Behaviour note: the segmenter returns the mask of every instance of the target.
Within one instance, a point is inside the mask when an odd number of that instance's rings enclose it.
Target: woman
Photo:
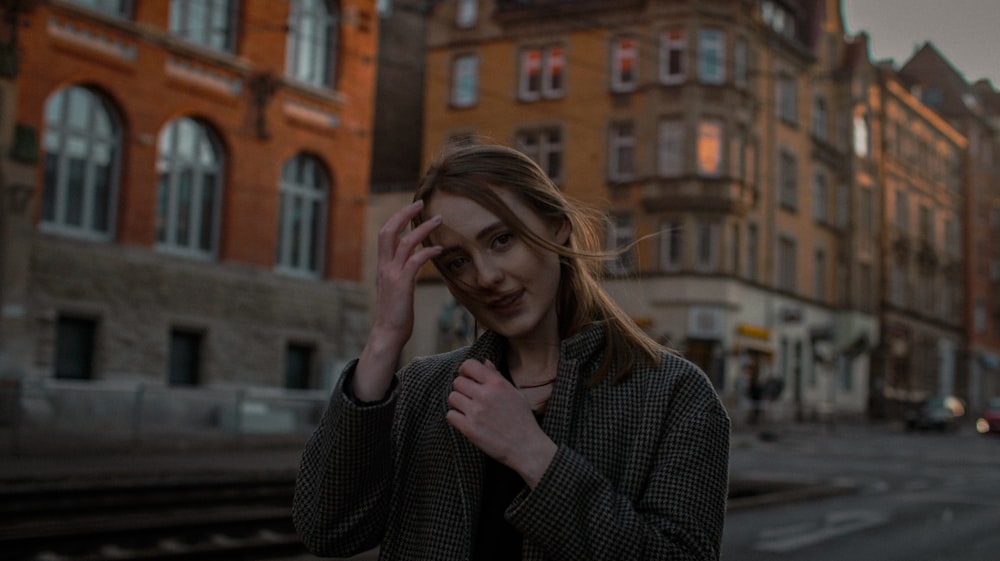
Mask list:
[[[392,216],[379,233],[377,299],[373,326],[360,357],[348,366],[321,422],[304,451],[295,497],[294,518],[302,541],[318,555],[348,556],[379,545],[381,560],[536,559],[672,559],[718,560],[728,485],[729,419],[707,377],[690,363],[666,351],[641,331],[600,287],[600,235],[594,215],[572,204],[530,158],[500,145],[462,147],[442,157],[421,181],[413,203]],[[418,270],[430,260],[438,268],[454,297],[472,313],[483,332],[471,347],[416,360],[395,374],[395,364],[414,327],[413,296]]]

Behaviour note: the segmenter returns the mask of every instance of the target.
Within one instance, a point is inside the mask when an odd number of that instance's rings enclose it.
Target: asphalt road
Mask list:
[[[774,443],[757,442],[734,450],[732,470],[741,477],[762,478],[823,484],[851,492],[823,498],[780,503],[729,512],[723,546],[723,561],[807,560],[812,561],[994,561],[1000,558],[1000,438],[983,437],[966,428],[956,434],[908,433],[888,427],[849,427],[829,433],[792,431]]]

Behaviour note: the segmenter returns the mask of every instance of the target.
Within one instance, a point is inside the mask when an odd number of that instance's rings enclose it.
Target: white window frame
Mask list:
[[[237,20],[236,13],[238,3],[233,0],[171,0],[169,10],[169,33],[191,43],[213,50],[231,53],[235,51],[237,30],[236,25]]]
[[[701,83],[710,84],[721,84],[725,82],[726,48],[726,39],[725,32],[719,29],[703,28],[698,31],[698,78]]]
[[[639,40],[630,34],[614,38],[612,45],[611,62],[611,90],[615,92],[630,92],[635,90],[638,84]]]
[[[318,278],[323,270],[323,258],[330,187],[329,175],[321,161],[313,156],[300,153],[286,162],[282,169],[279,191],[279,217],[276,267],[278,271]]]
[[[687,68],[687,34],[684,28],[675,28],[663,31],[660,36],[660,83],[670,85],[683,83],[686,78]],[[674,69],[671,63],[676,59],[678,68]]]
[[[515,136],[515,141],[520,151],[532,158],[552,180],[557,182],[562,179],[564,159],[562,133],[558,127],[542,127],[533,129],[525,129],[518,132]]]
[[[455,108],[465,108],[472,107],[478,104],[478,82],[479,56],[475,54],[462,54],[454,58],[452,64],[451,102],[451,106]]]
[[[537,101],[541,99],[553,99],[563,97],[565,93],[565,80],[566,60],[564,47],[560,45],[552,45],[544,47],[533,46],[522,48],[519,55],[518,78],[518,98],[522,101]],[[537,84],[533,77],[533,72],[537,72]]]
[[[660,121],[658,128],[658,153],[657,164],[658,174],[662,177],[678,177],[684,174],[685,166],[685,146],[684,121],[678,118],[668,118]]]
[[[609,152],[608,156],[609,168],[609,178],[613,181],[630,181],[636,177],[636,149],[637,143],[634,123],[630,121],[612,123],[609,129]]]
[[[293,0],[290,4],[288,27],[286,73],[288,77],[303,83],[320,87],[331,87],[334,74],[334,64],[338,39],[337,35],[339,18],[336,3],[325,0]]]
[[[156,248],[163,251],[193,257],[210,258],[215,254],[218,242],[224,175],[223,157],[220,145],[206,123],[187,117],[181,117],[166,124],[161,131],[158,143],[158,183]],[[185,213],[185,203],[181,198],[185,174],[189,174],[191,191],[189,207]],[[177,147],[186,128],[194,133],[189,138],[193,146],[187,149]],[[188,224],[188,241],[178,240],[180,224]],[[210,198],[211,209],[205,210],[204,203],[206,198]],[[207,177],[214,177],[214,184],[207,184]],[[208,231],[203,230],[207,223]]]
[[[607,242],[609,251],[617,253],[614,260],[608,262],[608,270],[611,275],[623,275],[635,272],[635,251],[634,244],[636,236],[635,219],[631,213],[613,213],[608,224],[608,235]]]
[[[457,3],[455,25],[461,29],[469,29],[475,27],[478,19],[478,0],[458,0]]]
[[[45,231],[98,241],[110,241],[114,232],[118,194],[122,137],[120,122],[104,98],[91,89],[79,86],[70,86],[53,93],[45,104],[45,128],[43,146],[45,152],[42,208],[39,228]]]
[[[684,237],[683,224],[680,219],[672,219],[662,223],[659,237],[660,243],[660,259],[659,257],[660,269],[663,272],[675,272],[682,269],[684,256]]]

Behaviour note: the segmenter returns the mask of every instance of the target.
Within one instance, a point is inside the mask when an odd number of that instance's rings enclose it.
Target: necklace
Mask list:
[[[531,389],[543,387],[552,384],[557,379],[554,377],[542,383],[531,385],[517,385],[518,389]]]

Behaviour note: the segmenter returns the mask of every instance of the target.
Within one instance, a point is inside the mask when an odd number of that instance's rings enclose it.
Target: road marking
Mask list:
[[[886,513],[869,510],[830,511],[822,520],[811,523],[803,523],[782,527],[762,530],[759,534],[760,540],[754,546],[755,550],[783,553],[809,546],[833,538],[860,531],[886,523],[890,519]]]

